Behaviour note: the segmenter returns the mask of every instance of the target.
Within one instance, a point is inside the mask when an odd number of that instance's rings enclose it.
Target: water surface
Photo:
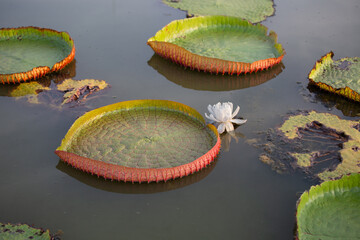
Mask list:
[[[314,109],[321,112],[329,112],[348,119],[358,119],[359,108],[348,100],[330,98],[315,89],[310,91],[307,87],[307,76],[317,59],[333,49],[336,59],[348,56],[360,56],[360,20],[358,0],[337,1],[333,0],[303,1],[287,0],[276,0],[276,14],[262,23],[275,31],[286,52],[282,69],[268,75],[252,84],[249,77],[230,77],[228,82],[224,76],[204,75],[186,70],[171,63],[157,64],[152,61],[154,53],[146,43],[147,39],[172,20],[184,18],[186,13],[166,6],[159,0],[107,1],[85,1],[81,0],[49,1],[3,0],[0,5],[0,27],[34,26],[51,28],[61,31],[67,31],[74,40],[76,48],[76,67],[72,73],[74,79],[94,78],[106,80],[112,87],[99,96],[90,100],[85,104],[71,108],[56,109],[45,104],[33,106],[25,100],[0,96],[0,147],[0,222],[22,222],[48,229],[52,232],[63,231],[63,239],[257,239],[292,239],[295,222],[296,201],[302,192],[318,181],[307,178],[302,172],[279,175],[257,158],[262,151],[247,144],[245,140],[257,138],[259,133],[280,124],[283,118],[289,111]],[[223,147],[215,163],[204,171],[189,177],[166,183],[136,185],[106,181],[78,171],[61,162],[54,152],[72,123],[86,111],[112,103],[133,99],[166,99],[180,102],[190,106],[202,113],[206,112],[207,105],[227,100],[241,107],[240,116],[249,120],[246,124],[237,128],[238,140],[233,139],[227,147]],[[204,76],[208,76],[211,84],[206,87]],[[180,71],[186,82],[182,83],[178,76]]]

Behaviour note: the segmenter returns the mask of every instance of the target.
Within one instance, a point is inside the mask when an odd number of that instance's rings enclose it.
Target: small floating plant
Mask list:
[[[211,124],[206,125],[203,117],[195,110],[180,103],[163,100],[134,100],[117,103],[96,109],[85,114],[76,120],[55,152],[61,159],[76,168],[111,180],[138,182],[157,182],[182,177],[198,171],[210,164],[218,154],[220,147],[220,137],[215,127]]]
[[[280,63],[285,53],[281,45],[277,41],[277,36],[275,32],[271,31],[267,35],[268,29],[259,23],[255,25],[245,20],[236,17],[218,16],[206,16],[179,20],[175,20],[167,25],[148,40],[147,44],[159,55],[176,63],[200,71],[215,73],[230,74],[229,75],[255,72],[266,69]]]
[[[75,48],[73,40],[68,33],[45,28],[31,27],[22,27],[18,28],[0,28],[0,57],[1,61],[0,68],[0,83],[4,84],[11,83],[17,83],[24,82],[39,78],[51,72],[58,71],[62,69],[74,59],[75,53]]]

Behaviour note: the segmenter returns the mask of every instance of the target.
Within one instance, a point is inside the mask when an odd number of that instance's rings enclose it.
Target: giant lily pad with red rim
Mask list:
[[[79,169],[112,180],[139,182],[165,181],[185,176],[200,170],[210,164],[218,154],[220,147],[220,139],[216,128],[210,124],[206,125],[202,116],[195,110],[183,104],[165,100],[134,100],[117,103],[96,109],[85,114],[76,120],[55,152],[62,160]]]
[[[0,83],[4,84],[9,83],[17,83],[24,82],[42,77],[46,74],[52,72],[62,69],[74,59],[75,53],[75,48],[73,40],[68,33],[45,28],[31,27],[22,27],[18,28],[4,28],[0,29],[0,57],[1,61],[0,70]]]
[[[243,73],[256,72],[260,70],[266,69],[280,63],[285,53],[281,45],[277,41],[277,34],[271,30],[268,35],[268,29],[264,26],[260,24],[253,24],[240,18],[223,16],[205,16],[172,21],[148,40],[147,44],[159,55],[174,62],[189,68],[214,73],[230,74],[230,75]]]

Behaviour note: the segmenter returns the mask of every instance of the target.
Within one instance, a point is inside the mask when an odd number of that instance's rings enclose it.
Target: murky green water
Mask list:
[[[279,124],[288,111],[314,109],[321,112],[330,112],[341,117],[355,119],[360,111],[358,105],[343,99],[337,99],[307,87],[307,75],[317,59],[333,49],[336,58],[360,56],[360,4],[358,0],[276,1],[276,14],[263,22],[268,28],[274,30],[287,53],[283,61],[283,68],[271,73],[275,77],[253,78],[232,77],[207,75],[189,71],[157,58],[146,44],[147,39],[169,22],[185,17],[185,13],[162,4],[160,0],[106,1],[49,1],[3,0],[0,4],[0,27],[34,26],[45,27],[68,32],[74,40],[76,48],[76,64],[73,68],[74,79],[94,78],[108,81],[112,87],[83,105],[72,108],[56,109],[46,105],[31,105],[26,100],[0,96],[1,115],[0,120],[0,222],[22,222],[49,229],[53,233],[62,230],[64,239],[292,239],[295,222],[296,201],[301,193],[315,183],[300,172],[279,175],[257,159],[261,151],[245,143],[247,139],[257,138],[259,132]],[[240,136],[237,143],[233,138],[227,152],[224,146],[215,164],[195,175],[168,183],[136,185],[105,181],[78,171],[60,162],[54,151],[75,119],[87,110],[124,100],[149,99],[166,99],[181,102],[204,113],[208,104],[214,104],[220,101],[229,101],[241,106],[240,115],[249,121],[235,130]],[[7,88],[0,86],[5,93]]]

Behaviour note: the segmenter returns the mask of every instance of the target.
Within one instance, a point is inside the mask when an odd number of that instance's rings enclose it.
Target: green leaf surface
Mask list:
[[[231,75],[236,74],[254,72],[266,69],[280,63],[285,53],[281,45],[277,41],[277,34],[271,30],[268,34],[268,29],[264,26],[260,24],[255,25],[241,18],[224,16],[203,16],[186,19],[176,20],[167,25],[148,40],[147,44],[158,54],[163,57],[186,67],[214,73],[227,73]]]
[[[128,107],[121,108],[114,105],[112,109],[108,111],[102,111],[97,114],[92,111],[83,117],[84,123],[72,128],[76,133],[71,137],[66,137],[69,141],[63,142],[62,149],[80,156],[122,166],[137,168],[160,168],[173,167],[188,163],[200,157],[210,150],[215,145],[216,139],[215,134],[209,129],[204,127],[204,122],[192,117],[186,112],[179,111],[177,104],[164,101],[153,101],[154,104],[146,105],[147,101],[144,101],[145,105],[132,107],[130,102]],[[90,113],[94,115],[86,121]],[[196,114],[197,118],[201,117]]]
[[[267,28],[259,24],[254,25],[244,20],[237,18],[232,18],[220,16],[208,16],[174,21],[158,32],[148,41],[161,41],[175,44],[195,54],[202,56],[221,59],[230,61],[251,63],[260,60],[270,58],[277,58],[283,54],[282,48],[279,52],[279,47],[273,37],[267,35]]]
[[[13,83],[18,83],[39,78],[49,73],[61,70],[73,60],[75,55],[75,48],[74,43],[68,33],[64,32],[60,32],[50,29],[34,27],[21,27],[17,28],[0,28],[0,57],[1,61],[0,68],[0,83],[4,84]]]
[[[330,52],[319,60],[309,75],[309,78],[311,82],[328,91],[337,93],[344,96],[356,101],[360,101],[360,57],[347,58],[343,58],[335,61],[332,58],[334,53]]]
[[[360,174],[353,174],[349,176],[345,176],[339,180],[328,181],[316,186],[311,187],[309,191],[302,194],[298,203],[296,219],[298,227],[297,232],[299,240],[336,240],[334,239],[349,240],[360,239],[360,229],[359,225],[360,221]]]
[[[8,223],[6,224],[0,223],[0,240],[23,240],[27,239],[40,240],[50,240],[51,238],[49,231],[49,230],[44,231],[44,230],[31,227],[25,224],[16,224],[16,225]]]
[[[72,49],[72,45],[66,40],[50,31],[39,31],[35,28],[26,28],[21,30],[14,30],[0,29],[0,59],[2,59],[0,66],[0,74],[9,74],[28,71],[40,66],[47,66],[51,69],[56,63],[61,61],[69,55]]]
[[[209,15],[219,15],[239,17],[250,21],[254,23],[262,21],[266,19],[266,17],[273,15],[275,11],[273,5],[274,5],[272,0],[163,0],[164,3],[172,7],[181,9],[188,12],[188,15],[202,16]]]

